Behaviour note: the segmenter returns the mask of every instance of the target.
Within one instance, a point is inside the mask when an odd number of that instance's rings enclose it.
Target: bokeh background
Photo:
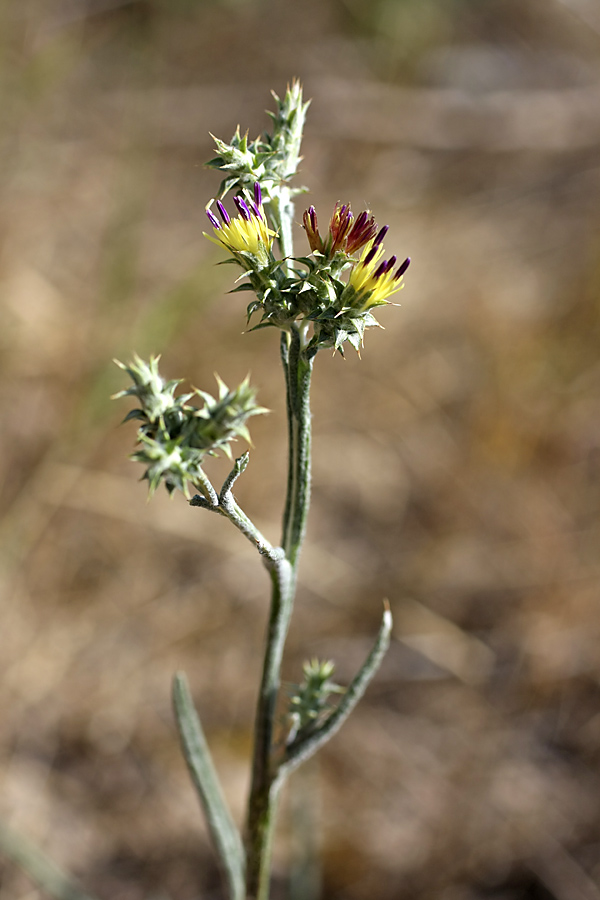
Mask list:
[[[227,523],[161,494],[149,504],[129,454],[135,428],[118,426],[127,406],[108,399],[124,382],[110,358],[162,352],[162,371],[210,390],[215,370],[230,384],[250,373],[271,415],[251,422],[255,449],[237,496],[268,535],[277,540],[284,479],[284,405],[275,331],[243,335],[245,299],[228,295],[231,271],[203,236],[205,203],[216,191],[219,175],[201,167],[212,154],[209,131],[228,140],[238,123],[254,137],[265,127],[269,95],[297,75],[311,98],[301,176],[324,221],[338,198],[390,225],[387,249],[414,258],[399,307],[380,312],[385,331],[368,332],[363,359],[319,356],[314,387],[314,499],[285,673],[294,682],[305,656],[332,656],[341,682],[349,680],[372,642],[386,595],[395,615],[394,642],[380,674],[354,716],[285,797],[275,855],[274,900],[600,900],[600,623],[598,619],[600,462],[600,5],[591,0],[6,0],[0,6],[0,205],[1,603],[1,817],[104,900],[215,900],[223,896],[214,858],[180,757],[170,707],[170,679],[176,668],[187,671],[235,815],[242,817],[260,651],[267,609],[268,579],[251,549]],[[45,895],[6,858],[0,868],[0,900],[37,900]],[[211,472],[217,482],[225,467],[215,460]]]

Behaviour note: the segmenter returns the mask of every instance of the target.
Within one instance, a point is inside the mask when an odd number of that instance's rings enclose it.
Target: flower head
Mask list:
[[[303,213],[303,223],[312,252],[318,252],[330,258],[340,251],[348,255],[353,255],[370,241],[374,239],[377,233],[377,226],[373,217],[369,215],[369,211],[362,211],[355,220],[349,204],[340,205],[338,201],[335,206],[330,222],[327,236],[324,240],[319,233],[316,211],[313,206]]]
[[[132,388],[120,392],[114,397],[134,396],[139,400],[141,408],[132,410],[124,421],[135,419],[141,422],[138,431],[139,448],[131,458],[146,465],[144,477],[149,483],[151,496],[162,480],[170,494],[177,488],[189,499],[188,482],[202,490],[202,465],[205,456],[216,456],[220,450],[231,458],[231,443],[239,438],[251,442],[246,422],[249,418],[268,411],[256,404],[254,391],[247,378],[232,391],[217,377],[218,393],[216,397],[198,389],[190,393],[174,396],[179,380],[165,381],[158,371],[158,357],[151,357],[148,363],[136,356],[129,365],[117,364],[129,374],[134,383]],[[195,396],[203,400],[202,408],[187,402]]]
[[[234,196],[234,202],[239,215],[232,219],[220,200],[215,201],[221,220],[212,212],[209,205],[205,211],[213,228],[214,237],[205,233],[205,237],[235,254],[244,254],[254,258],[254,260],[245,259],[249,263],[248,268],[263,268],[269,260],[269,253],[276,233],[268,227],[263,207],[260,184],[255,182],[252,198],[249,194]]]
[[[395,255],[386,260],[382,258],[384,252],[382,242],[384,236],[387,231],[387,226],[383,227],[375,239],[366,246],[360,259],[352,268],[347,285],[342,295],[342,302],[348,307],[364,311],[387,303],[389,297],[403,288],[403,276],[410,264],[410,258],[406,258],[394,272],[397,259]]]

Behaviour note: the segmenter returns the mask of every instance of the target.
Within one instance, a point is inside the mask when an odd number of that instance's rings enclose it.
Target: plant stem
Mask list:
[[[302,349],[300,332],[293,328],[286,365],[288,400],[290,420],[290,465],[282,541],[285,558],[273,564],[271,571],[273,589],[262,680],[255,724],[255,744],[248,816],[247,881],[248,897],[267,900],[269,889],[270,853],[277,797],[281,781],[276,779],[277,773],[272,763],[273,736],[275,713],[280,684],[280,674],[283,651],[293,608],[298,560],[305,531],[310,495],[310,448],[311,442],[309,397],[313,358]]]
[[[274,774],[271,764],[275,711],[280,682],[281,661],[292,609],[294,593],[294,583],[289,562],[283,559],[271,568],[272,588],[271,607],[261,685],[255,724],[255,740],[251,788],[248,811],[247,870],[247,896],[259,900],[267,900],[269,892],[270,854],[274,817],[278,788],[274,783]]]
[[[292,226],[294,211],[294,206],[289,187],[281,185],[278,190],[277,194],[272,199],[274,219],[278,232],[278,242],[283,256],[286,261],[285,269],[289,272],[291,265],[291,258],[293,255],[293,243]]]
[[[288,332],[282,333],[281,356],[286,385],[289,448],[287,492],[283,522],[282,545],[284,558],[271,564],[272,596],[261,684],[256,714],[252,775],[247,824],[247,897],[256,900],[268,900],[269,892],[271,847],[277,801],[282,779],[278,779],[273,757],[275,714],[280,686],[282,657],[293,608],[298,560],[305,532],[310,497],[311,465],[310,385],[314,355],[305,349],[301,332],[294,324]],[[293,207],[287,195],[278,205],[281,251],[287,258],[292,256],[291,229]]]
[[[311,487],[311,431],[310,390],[314,353],[309,355],[302,345],[302,337],[300,331],[293,325],[291,333],[286,373],[288,404],[290,450],[289,460],[288,489],[283,525],[282,546],[291,564],[295,577],[300,552],[305,534]]]

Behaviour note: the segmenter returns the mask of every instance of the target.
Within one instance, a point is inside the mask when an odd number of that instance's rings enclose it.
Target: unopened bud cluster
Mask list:
[[[267,411],[255,403],[255,392],[250,386],[247,378],[232,391],[217,376],[218,388],[217,397],[196,389],[189,393],[175,397],[175,391],[181,380],[164,381],[158,370],[158,357],[153,357],[147,362],[136,356],[130,364],[117,363],[132,378],[133,386],[116,394],[114,399],[126,396],[136,397],[141,406],[129,412],[125,420],[139,420],[138,437],[139,448],[130,458],[147,466],[143,478],[149,481],[149,490],[152,495],[162,481],[170,494],[179,489],[189,499],[188,482],[202,491],[203,480],[202,463],[207,455],[216,455],[220,450],[231,458],[231,442],[239,438],[250,440],[246,422],[250,417]],[[194,396],[203,399],[203,405],[199,407],[188,403]]]
[[[248,141],[247,133],[242,136],[238,127],[229,144],[214,136],[218,155],[207,163],[208,167],[222,171],[225,176],[219,188],[219,196],[222,197],[231,190],[252,192],[254,182],[259,181],[267,201],[271,201],[276,187],[289,181],[296,173],[299,162],[303,128],[309,103],[303,102],[301,85],[295,80],[281,99],[272,91],[277,111],[268,113],[272,120],[272,132],[263,134],[253,141]],[[291,188],[291,195],[303,192],[303,188]]]
[[[345,690],[331,680],[335,667],[333,661],[320,661],[316,658],[304,663],[303,670],[304,677],[302,683],[294,686],[290,692],[288,712],[289,731],[287,739],[288,744],[298,737],[308,734],[318,726],[326,713],[332,709],[329,699],[332,693],[342,694]]]

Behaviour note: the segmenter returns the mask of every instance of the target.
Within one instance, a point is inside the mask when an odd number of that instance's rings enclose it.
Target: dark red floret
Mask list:
[[[368,213],[366,211],[362,211],[358,216],[355,222],[354,226],[353,231],[359,231],[363,227],[366,222],[368,217]]]
[[[317,218],[315,208],[312,206],[303,213],[303,223],[311,250],[315,252],[323,253],[325,248],[319,234]]]
[[[330,224],[330,234],[332,239],[331,254],[342,248],[353,222],[353,216],[349,205],[344,204],[340,208],[338,213],[337,204],[332,216]]]
[[[352,254],[356,252],[373,238],[376,232],[377,228],[374,217],[368,218],[368,212],[363,211],[358,216],[348,236],[346,250],[347,254]]]

